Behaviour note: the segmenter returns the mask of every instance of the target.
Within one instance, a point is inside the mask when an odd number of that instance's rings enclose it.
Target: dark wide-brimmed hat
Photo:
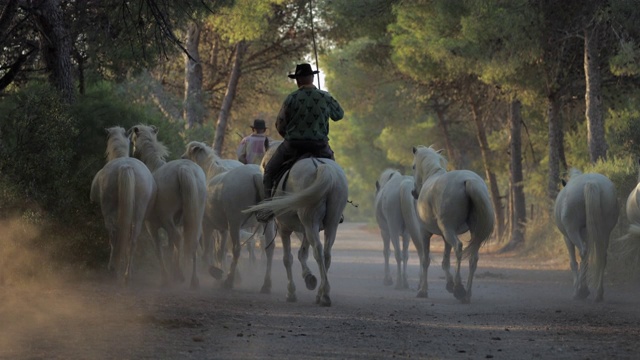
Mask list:
[[[255,119],[253,123],[254,124],[249,126],[253,129],[266,129],[266,124],[265,120],[259,119]]]
[[[289,74],[288,77],[293,79],[298,77],[302,77],[312,75],[318,74],[320,72],[317,70],[312,70],[312,68],[310,64],[304,63],[303,64],[299,64],[297,65],[294,73],[293,74]]]

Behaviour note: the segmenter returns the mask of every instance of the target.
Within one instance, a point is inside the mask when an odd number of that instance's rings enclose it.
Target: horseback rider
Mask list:
[[[250,126],[252,130],[252,134],[247,136],[242,139],[236,151],[238,160],[244,164],[260,164],[267,148],[268,148],[269,140],[265,133],[267,129],[265,120],[261,119],[255,119],[252,126]]]
[[[298,89],[287,96],[276,119],[276,127],[279,133],[284,139],[271,158],[265,166],[263,181],[265,192],[265,201],[272,197],[273,187],[275,178],[285,162],[294,160],[299,156],[307,154],[320,158],[328,158],[334,160],[334,154],[328,143],[329,123],[329,118],[335,121],[342,120],[344,112],[339,103],[326,91],[321,90],[313,85],[314,77],[319,71],[313,71],[310,64],[305,63],[297,65],[294,73],[287,76],[296,80]],[[274,215],[270,210],[260,210],[256,214],[257,221],[268,222]]]

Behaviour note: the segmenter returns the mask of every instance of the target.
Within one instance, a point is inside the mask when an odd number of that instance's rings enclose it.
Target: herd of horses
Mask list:
[[[280,143],[273,143],[266,153],[261,166],[243,164],[236,160],[220,158],[210,146],[200,142],[190,142],[180,159],[169,161],[167,148],[157,139],[157,127],[140,124],[128,130],[118,126],[107,129],[106,165],[93,177],[90,200],[100,204],[111,247],[108,267],[124,285],[130,282],[138,237],[145,226],[153,240],[163,285],[186,281],[182,270],[185,262],[191,261],[191,288],[199,288],[197,254],[200,247],[211,275],[219,279],[226,275],[222,283],[225,288],[233,288],[244,235],[248,242],[258,233],[263,234],[267,266],[261,293],[271,292],[271,273],[276,234],[280,235],[287,278],[287,301],[296,301],[296,288],[292,275],[293,258],[290,238],[294,232],[301,241],[298,256],[307,290],[317,290],[316,303],[322,306],[331,306],[330,286],[327,274],[331,264],[331,252],[348,198],[347,178],[341,167],[331,159],[304,157],[298,160],[279,181],[273,198],[266,200],[262,180],[262,169]],[[403,175],[395,169],[385,169],[376,182],[375,214],[383,240],[385,263],[384,285],[394,284],[389,267],[390,243],[394,248],[397,265],[396,288],[408,288],[407,266],[409,240],[413,241],[420,259],[420,280],[417,297],[428,297],[427,273],[430,262],[430,241],[434,234],[445,240],[442,267],[446,275],[446,289],[462,303],[470,303],[473,279],[477,266],[479,249],[491,236],[494,226],[494,213],[486,183],[476,173],[466,170],[447,171],[446,159],[432,147],[418,146],[413,148],[413,175]],[[596,302],[603,299],[602,282],[610,233],[617,222],[618,212],[615,186],[601,174],[582,174],[573,168],[569,181],[559,194],[555,206],[555,219],[567,245],[574,274],[575,299],[589,296],[586,273],[590,262],[595,266]],[[631,224],[628,237],[640,238],[640,203],[637,187],[628,198],[627,213]],[[266,224],[256,221],[254,213],[262,208],[274,211],[275,218]],[[318,266],[320,285],[307,263],[310,248]],[[159,229],[165,231],[170,253],[169,271],[165,265],[164,242]],[[469,266],[466,285],[462,281],[461,262],[468,258]],[[232,261],[226,265],[226,241],[231,243]],[[449,269],[452,248],[456,259],[454,275]],[[579,266],[574,253],[577,247],[581,260]],[[459,235],[469,232],[468,240],[462,240]]]

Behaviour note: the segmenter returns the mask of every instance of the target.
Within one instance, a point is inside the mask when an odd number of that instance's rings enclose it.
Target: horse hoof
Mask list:
[[[222,285],[224,289],[232,289],[233,287],[233,278],[231,278],[227,277],[227,278],[223,283],[223,285]]]
[[[317,279],[314,275],[310,274],[307,274],[304,278],[306,286],[308,290],[313,290],[316,288],[317,284]]]
[[[316,303],[323,307],[330,307],[331,305],[331,301],[329,297],[329,296],[324,295],[322,296],[318,296],[316,299]]]
[[[456,286],[454,290],[454,297],[459,300],[463,302],[466,297],[467,292],[466,291],[462,285],[458,285],[460,286]]]
[[[383,283],[385,286],[389,286],[393,285],[393,280],[389,278],[385,278]]]
[[[419,290],[417,294],[417,298],[428,298],[428,292],[424,290]]]
[[[191,290],[195,290],[199,289],[199,280],[195,279],[194,278],[191,282],[190,287]]]
[[[587,298],[590,294],[590,292],[587,287],[581,287],[574,296],[573,298],[576,300],[581,300]]]
[[[217,280],[219,280],[223,277],[224,273],[225,272],[221,269],[214,266],[210,266],[208,270],[209,274],[214,278]]]
[[[446,289],[449,293],[453,293],[454,291],[454,285],[453,281],[447,281],[446,285]]]
[[[289,302],[297,302],[297,298],[295,294],[288,294],[286,298],[286,301]]]

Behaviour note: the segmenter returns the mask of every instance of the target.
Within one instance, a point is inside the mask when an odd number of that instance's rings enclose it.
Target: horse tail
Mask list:
[[[400,184],[400,203],[403,220],[408,231],[416,248],[420,253],[422,248],[420,229],[418,222],[417,214],[415,204],[415,200],[412,194],[414,187],[414,182],[409,180],[403,180]]]
[[[268,209],[272,211],[277,215],[296,209],[320,202],[335,185],[338,179],[338,175],[335,168],[326,164],[319,164],[317,168],[316,177],[311,185],[299,192],[274,197],[269,200],[253,206],[243,211],[244,213],[254,212],[261,209]]]
[[[201,230],[203,213],[201,205],[205,198],[201,198],[199,188],[197,181],[197,177],[189,167],[183,166],[179,166],[178,179],[180,187],[182,202],[182,206],[184,249],[185,256],[190,256],[195,253],[202,232]]]
[[[134,170],[131,166],[125,165],[119,169],[118,176],[118,227],[117,232],[118,240],[116,245],[120,252],[125,251],[125,246],[129,248],[131,239],[132,229],[134,223],[135,195],[135,188],[136,182]],[[115,256],[120,256],[117,252]]]
[[[482,244],[488,240],[493,231],[495,221],[494,212],[486,185],[483,181],[472,179],[465,181],[466,192],[471,200],[471,207],[469,217],[469,227],[471,235],[470,242],[463,252],[463,257],[467,257],[473,254],[477,254]]]
[[[600,187],[595,183],[587,182],[583,190],[585,202],[587,235],[587,245],[589,253],[589,262],[593,264],[594,268],[592,280],[592,284],[599,284],[606,265],[606,261],[608,240],[608,235],[603,229],[605,214],[602,213],[601,204]]]

